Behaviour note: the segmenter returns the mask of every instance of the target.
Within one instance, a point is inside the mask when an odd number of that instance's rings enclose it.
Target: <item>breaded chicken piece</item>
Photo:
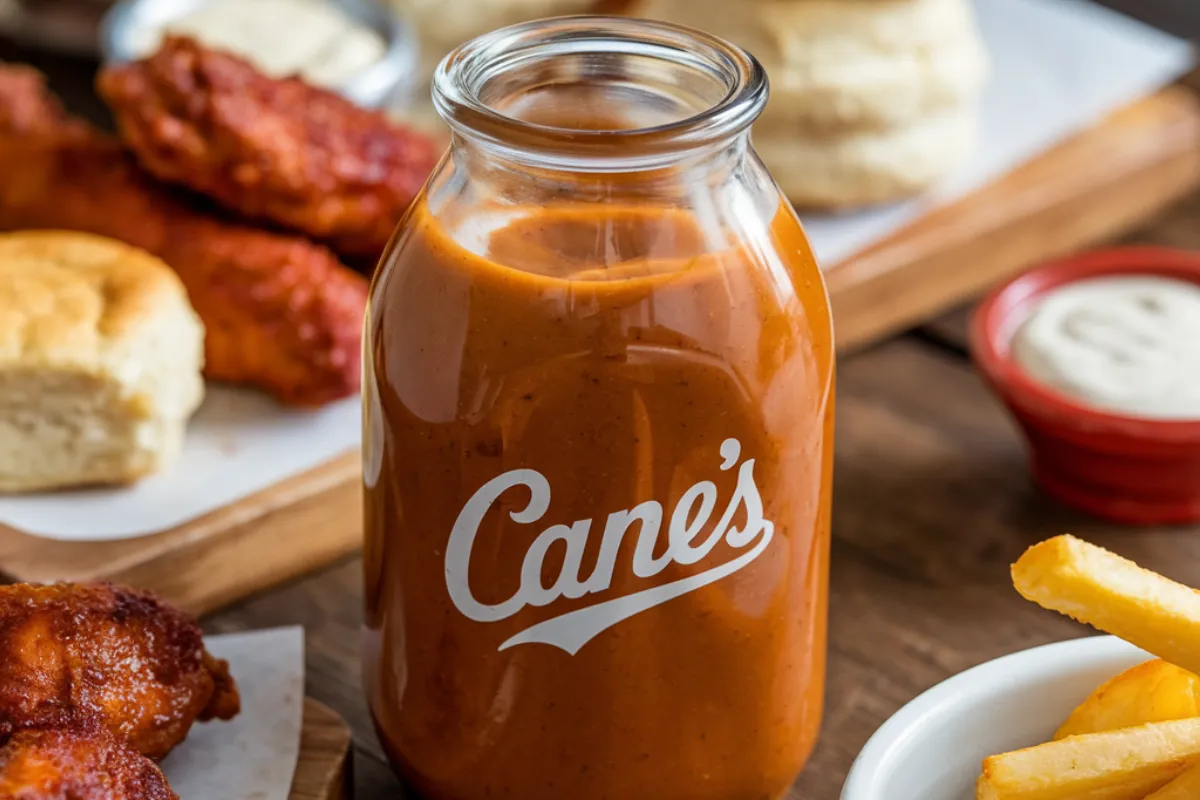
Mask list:
[[[147,757],[160,760],[185,738],[194,722],[235,717],[240,709],[239,695],[226,663],[212,658],[205,650],[200,629],[192,619],[148,593],[105,585],[87,586],[71,584],[38,585],[20,584],[0,588],[0,742],[22,730],[49,729],[88,731],[100,728]]]
[[[367,293],[367,280],[340,262],[332,252],[303,238],[255,228],[229,219],[192,196],[168,189],[143,174],[117,141],[81,122],[55,113],[57,103],[38,81],[27,81],[24,70],[2,67],[0,77],[0,230],[46,228],[82,231],[117,239],[155,254],[177,272],[206,328],[205,375],[211,379],[256,386],[289,405],[312,407],[354,394],[359,388],[362,319]],[[4,122],[26,120],[5,128]]]
[[[439,155],[431,139],[397,125],[381,113],[360,108],[338,95],[309,85],[296,78],[276,79],[263,76],[250,63],[230,54],[209,50],[190,38],[169,37],[157,53],[144,61],[105,68],[97,87],[115,115],[122,138],[135,153],[142,166],[162,180],[181,184],[249,217],[268,220],[326,242],[345,257],[378,259],[399,219],[427,179]]]
[[[21,732],[12,737],[0,751],[0,800],[178,800],[158,766],[150,759],[116,740],[104,731],[98,730],[50,730]]]

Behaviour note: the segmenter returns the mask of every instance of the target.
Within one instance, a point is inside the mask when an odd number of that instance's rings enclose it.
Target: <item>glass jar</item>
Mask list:
[[[366,687],[381,740],[401,775],[427,800],[767,800],[784,794],[807,758],[818,732],[823,694],[833,421],[833,338],[826,289],[798,221],[750,146],[750,126],[767,100],[766,74],[748,54],[714,37],[664,23],[577,16],[526,24],[477,38],[446,58],[435,79],[435,104],[454,132],[450,151],[400,225],[373,284],[364,343]]]

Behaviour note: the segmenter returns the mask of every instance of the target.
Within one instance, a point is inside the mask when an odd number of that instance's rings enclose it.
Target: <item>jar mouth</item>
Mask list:
[[[461,45],[443,60],[434,75],[433,98],[436,109],[456,133],[502,148],[510,156],[547,163],[568,160],[574,169],[629,169],[662,164],[664,160],[725,141],[750,127],[767,102],[768,83],[765,71],[753,55],[720,38],[697,30],[665,22],[606,16],[576,16],[540,20],[499,29]]]

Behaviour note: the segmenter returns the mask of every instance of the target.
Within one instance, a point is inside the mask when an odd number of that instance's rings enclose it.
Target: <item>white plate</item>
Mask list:
[[[1063,642],[1027,650],[991,661],[942,682],[903,707],[876,732],[853,764],[840,800],[971,800],[984,757],[1046,742],[1072,710],[1102,683],[1129,668],[1154,657],[1116,637],[1102,636]]]

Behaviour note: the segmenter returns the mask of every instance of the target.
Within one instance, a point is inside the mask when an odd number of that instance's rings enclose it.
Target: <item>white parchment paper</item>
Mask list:
[[[1193,61],[1189,45],[1085,0],[974,0],[993,63],[993,74],[983,102],[982,138],[974,160],[951,180],[923,199],[894,206],[838,216],[806,215],[804,222],[821,264],[833,265],[905,226],[930,209],[964,196],[1113,111],[1183,74]],[[311,468],[360,444],[359,401],[347,400],[315,413],[285,411],[260,394],[211,387],[209,397],[191,427],[182,460],[172,471],[129,488],[0,499],[0,522],[35,535],[68,540],[106,540],[136,537],[167,530]]]
[[[832,266],[897,231],[931,209],[963,197],[1116,110],[1183,75],[1194,61],[1189,44],[1086,0],[975,0],[980,25],[992,62],[992,75],[981,104],[981,138],[973,160],[947,183],[921,199],[883,208],[841,215],[806,214],[802,219],[821,265]]]
[[[185,742],[167,757],[161,765],[172,788],[183,800],[288,800],[298,760],[304,703],[304,638],[300,626],[247,633],[206,637],[206,648],[216,657],[228,660],[242,697],[242,711],[233,721],[195,724]]]
[[[316,466],[360,445],[361,408],[359,398],[350,398],[316,411],[286,410],[261,393],[209,384],[205,401],[190,424],[184,450],[178,463],[169,471],[124,488],[72,491],[0,498],[0,522],[27,533],[60,540],[95,541],[131,538],[168,530]]]

